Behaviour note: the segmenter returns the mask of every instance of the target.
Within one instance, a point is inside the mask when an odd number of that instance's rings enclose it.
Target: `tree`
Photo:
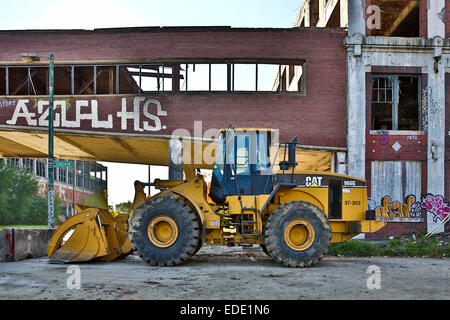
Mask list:
[[[38,194],[38,183],[35,177],[24,169],[19,169],[8,166],[1,162],[0,163],[0,225],[23,224],[46,224],[48,217],[48,202],[45,197]],[[62,212],[62,202],[59,198],[55,197],[55,220]]]
[[[119,209],[121,213],[128,214],[132,214],[133,212],[133,203],[131,201],[127,201],[120,204]]]

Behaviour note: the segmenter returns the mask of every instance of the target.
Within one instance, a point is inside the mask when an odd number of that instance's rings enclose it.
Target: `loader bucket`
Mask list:
[[[64,262],[80,262],[89,261],[95,259],[103,261],[110,261],[128,255],[131,251],[131,244],[128,237],[128,215],[123,215],[113,218],[107,210],[96,208],[76,205],[75,208],[78,213],[70,218],[57,229],[50,241],[48,249],[48,256],[50,260]]]

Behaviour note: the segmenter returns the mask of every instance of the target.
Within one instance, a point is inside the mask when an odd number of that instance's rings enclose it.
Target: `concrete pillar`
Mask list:
[[[362,56],[361,48],[364,38],[362,34],[355,34],[346,38],[345,43],[347,50],[347,73],[348,77],[347,86],[347,136],[348,164],[347,169],[350,176],[365,179],[365,151],[366,145],[365,141],[366,129],[366,96],[365,89],[366,85],[365,72],[365,65]]]
[[[352,36],[358,33],[365,36],[366,23],[365,14],[365,0],[348,0],[348,36]]]
[[[365,85],[365,65],[362,56],[362,46],[365,35],[366,26],[365,13],[365,0],[348,0],[348,36],[345,41],[347,50],[347,73],[348,77],[347,86],[347,143],[348,155],[347,174],[359,178],[365,179],[365,138],[366,122],[365,118],[366,112]]]
[[[341,174],[347,174],[346,165],[346,153],[344,152],[336,152],[335,167],[335,172]]]
[[[428,24],[427,28],[428,32],[427,37],[429,38],[433,38],[437,36],[445,38],[445,0],[428,0],[427,9],[427,24]]]
[[[428,128],[427,173],[427,193],[445,196],[445,126],[445,62],[442,56],[442,47],[445,39],[436,36],[433,40],[434,51],[433,59],[429,59],[428,74],[428,85],[425,92],[427,99],[428,118],[427,121]],[[429,231],[435,228],[438,223],[433,222],[433,213],[427,213],[427,230]],[[444,232],[443,224],[436,232]]]
[[[169,142],[169,155],[168,153],[169,159],[169,180],[183,180],[183,174],[182,151],[182,144],[180,140],[178,139],[171,139]]]

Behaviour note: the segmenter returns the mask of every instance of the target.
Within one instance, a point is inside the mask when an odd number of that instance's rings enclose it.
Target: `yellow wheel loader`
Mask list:
[[[130,220],[126,214],[114,218],[105,210],[86,207],[77,207],[78,214],[67,220],[55,233],[50,242],[47,254],[51,260],[68,262],[96,260],[110,261],[127,255],[134,249],[143,260],[152,265],[167,266],[182,264],[198,251],[203,244],[234,246],[244,246],[259,245],[266,254],[281,264],[292,267],[306,267],[317,263],[327,252],[330,242],[343,242],[360,233],[375,232],[384,226],[386,222],[375,220],[375,212],[368,209],[366,181],[349,176],[326,172],[296,170],[296,140],[279,144],[274,156],[271,148],[274,131],[270,129],[235,129],[231,127],[220,131],[215,153],[215,161],[209,188],[202,174],[193,175],[192,179],[164,181],[157,179],[151,183],[135,182],[134,211]],[[145,195],[144,186],[153,186],[161,192],[151,197]]]
[[[259,245],[266,254],[281,264],[291,267],[306,267],[317,263],[327,252],[330,242],[342,242],[360,233],[375,232],[384,226],[385,222],[375,220],[375,212],[368,209],[366,181],[341,174],[313,171],[296,171],[296,140],[279,144],[275,158],[281,160],[277,163],[271,159],[270,147],[274,132],[269,129],[235,129],[231,127],[220,131],[216,149],[214,167],[209,189],[202,175],[198,174],[193,179],[165,181],[156,179],[153,183],[135,182],[134,212],[130,220],[129,232],[133,248],[142,259],[151,265],[168,266],[182,264],[198,251],[204,243],[212,245],[241,246]],[[153,186],[161,191],[153,197],[147,198],[143,190],[145,186]]]

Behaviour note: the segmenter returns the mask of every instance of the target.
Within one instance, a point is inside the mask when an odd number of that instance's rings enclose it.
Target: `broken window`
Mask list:
[[[8,67],[9,93],[11,95],[45,95],[47,88],[47,84],[46,80],[48,68],[42,67],[15,67]]]
[[[67,182],[69,184],[73,184],[73,173],[72,171],[68,171],[67,174],[67,179],[68,177]]]
[[[184,64],[185,68],[186,68],[185,72],[187,81],[183,81],[183,87],[180,87],[188,91],[210,91],[210,64]]]
[[[97,66],[96,89],[96,94],[113,94],[115,93],[116,85],[116,70],[115,66],[111,65],[109,66]]]
[[[57,95],[69,95],[74,94],[74,93],[72,85],[72,79],[73,71],[74,67],[70,66],[55,66],[54,71],[54,94]],[[48,93],[48,85],[47,87],[47,95]]]
[[[420,130],[420,76],[398,75],[373,75],[372,80],[371,130],[405,130],[416,131]]]
[[[214,77],[214,81],[210,81],[211,83],[211,91],[227,91],[228,89],[228,82],[227,80],[228,68],[227,64],[211,64],[211,77]]]
[[[74,66],[74,95],[85,95],[89,94],[90,95],[95,94],[94,87],[95,82],[96,78],[95,68],[94,66]]]
[[[66,176],[67,170],[64,168],[58,168],[58,181],[62,182],[66,182],[67,181]]]
[[[33,173],[34,171],[34,160],[32,159],[23,159],[23,168],[30,173]]]
[[[275,91],[280,92],[294,92],[305,93],[305,80],[304,82],[305,74],[304,69],[304,64],[299,64],[297,65],[280,65],[277,78],[274,85]]]
[[[54,95],[141,94],[159,92],[273,92],[278,93],[297,92],[304,93],[304,63],[284,64],[273,62],[252,63],[220,61],[216,62],[182,63],[129,64],[99,65],[57,65],[54,69]],[[2,66],[0,70],[0,94],[15,95],[49,95],[49,66]]]
[[[0,95],[5,95],[7,94],[6,81],[6,67],[0,67]]]
[[[45,163],[40,161],[41,160],[36,160],[36,174],[37,176],[46,177],[46,165]]]
[[[258,64],[257,67],[258,76],[257,79],[257,91],[273,91],[274,87],[275,79],[277,79],[277,77],[279,70],[279,65],[277,64]]]
[[[256,71],[257,69],[256,64],[234,64],[233,73],[233,91],[256,91]]]

